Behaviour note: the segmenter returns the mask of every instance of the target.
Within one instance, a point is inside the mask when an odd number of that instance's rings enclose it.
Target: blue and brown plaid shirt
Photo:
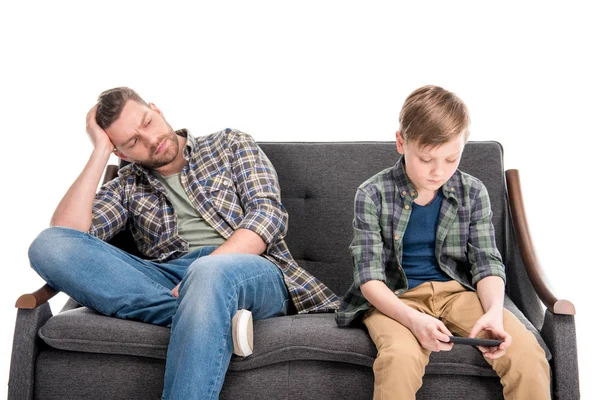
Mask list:
[[[188,138],[183,154],[188,163],[182,170],[181,177],[183,186],[190,200],[205,221],[227,240],[239,228],[248,229],[258,234],[268,246],[263,256],[281,269],[291,298],[298,312],[323,311],[338,308],[339,300],[333,292],[313,276],[298,266],[292,257],[284,241],[287,230],[288,215],[280,200],[280,191],[276,172],[267,157],[249,135],[236,130],[226,130],[200,138],[194,138],[185,130],[176,131],[178,135]],[[94,202],[92,224],[89,233],[106,241],[122,230],[129,229],[141,253],[149,259],[159,262],[164,262],[181,256],[188,252],[188,243],[178,235],[176,215],[163,186],[149,170],[133,162],[121,169],[117,178],[104,185],[99,191]]]
[[[347,326],[360,318],[370,305],[361,293],[360,285],[372,280],[382,280],[398,297],[408,290],[407,278],[401,266],[403,237],[411,214],[413,203],[418,194],[406,174],[403,155],[393,167],[382,171],[359,186],[355,199],[354,218],[354,237],[350,247],[354,258],[354,282],[343,299],[337,315],[338,326]],[[473,290],[481,279],[490,276],[499,276],[505,280],[504,266],[496,246],[490,201],[486,188],[477,178],[458,170],[441,188],[443,196],[436,236],[435,255],[440,267],[448,276]]]

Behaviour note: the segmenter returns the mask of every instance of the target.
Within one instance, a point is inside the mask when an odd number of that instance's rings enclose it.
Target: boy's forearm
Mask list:
[[[485,312],[492,310],[496,312],[502,313],[503,308],[505,284],[503,279],[497,276],[489,276],[477,282],[477,292],[484,311]]]
[[[381,312],[392,318],[408,328],[410,326],[411,314],[417,311],[405,305],[383,282],[378,280],[373,280],[365,283],[360,286],[360,290],[367,301]]]
[[[92,217],[92,208],[96,193],[97,187],[112,151],[99,149],[93,152],[88,162],[81,173],[61,200],[52,217],[50,224],[52,226],[60,226],[75,229],[86,232],[90,229]]]

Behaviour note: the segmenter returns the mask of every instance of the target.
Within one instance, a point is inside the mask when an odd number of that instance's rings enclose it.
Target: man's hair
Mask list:
[[[98,98],[98,107],[96,113],[96,121],[101,128],[104,129],[108,128],[111,124],[119,118],[127,101],[132,100],[144,105],[148,104],[132,89],[125,87],[112,88],[101,93]]]
[[[412,142],[424,147],[437,147],[444,144],[457,137],[461,132],[465,131],[465,142],[469,135],[470,119],[468,109],[462,100],[455,94],[437,86],[428,85],[420,88],[412,92],[406,99],[399,116],[400,127],[399,131],[405,141]]]

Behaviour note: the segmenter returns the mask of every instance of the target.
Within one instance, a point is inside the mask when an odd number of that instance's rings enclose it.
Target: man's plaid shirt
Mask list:
[[[229,129],[201,138],[194,138],[185,130],[176,131],[178,135],[188,138],[183,154],[188,163],[181,172],[182,184],[192,203],[205,221],[227,240],[239,228],[248,229],[258,234],[268,246],[263,256],[281,269],[291,298],[298,312],[321,311],[338,308],[339,300],[333,292],[313,276],[298,266],[292,257],[283,239],[287,231],[288,214],[280,200],[280,191],[276,172],[267,157],[248,134]],[[147,258],[157,262],[164,262],[184,255],[188,250],[188,243],[178,235],[176,215],[163,186],[150,171],[135,162],[121,169],[118,177],[104,185],[97,194],[93,208],[93,220],[89,233],[106,241],[123,229],[129,229],[132,233],[138,249]]]
[[[354,218],[354,237],[350,247],[354,258],[354,282],[343,299],[337,318],[338,325],[345,326],[361,321],[361,317],[370,306],[360,291],[360,285],[371,280],[382,280],[398,297],[408,289],[406,276],[401,266],[403,237],[412,211],[412,205],[418,194],[406,174],[403,155],[393,167],[382,171],[359,186],[355,199]],[[505,280],[504,266],[496,246],[490,201],[486,188],[481,181],[458,170],[441,188],[443,196],[436,236],[435,255],[441,269],[453,279],[473,290],[478,281],[488,276],[499,276]]]

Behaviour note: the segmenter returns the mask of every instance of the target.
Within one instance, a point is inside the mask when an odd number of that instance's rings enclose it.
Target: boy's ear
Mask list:
[[[396,145],[398,153],[403,154],[405,153],[405,147],[404,149],[405,142],[400,132],[401,131],[396,131]]]

